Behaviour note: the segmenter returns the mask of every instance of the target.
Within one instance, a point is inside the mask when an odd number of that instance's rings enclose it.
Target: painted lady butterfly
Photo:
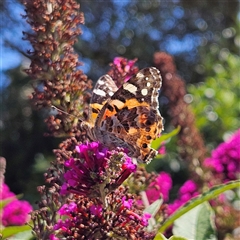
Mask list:
[[[156,155],[158,152],[150,147],[152,141],[160,134],[163,129],[162,117],[161,116],[158,109],[158,100],[159,90],[161,86],[161,80],[160,71],[153,67],[140,70],[139,72],[119,88],[115,84],[109,75],[104,75],[98,80],[94,89],[91,101],[88,122],[82,122],[81,125],[83,129],[85,129],[89,136],[93,141],[98,141],[110,148],[122,147],[128,149],[128,155],[136,158],[140,162],[149,163]]]

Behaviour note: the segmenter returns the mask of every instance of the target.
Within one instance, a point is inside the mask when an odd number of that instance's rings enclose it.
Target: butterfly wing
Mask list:
[[[105,144],[114,147],[120,146],[125,147],[129,150],[129,155],[136,158],[142,162],[148,162],[156,155],[156,151],[150,147],[152,141],[160,134],[163,129],[162,118],[158,109],[158,100],[159,90],[161,86],[161,78],[159,70],[153,67],[143,69],[140,71],[121,87],[117,90],[101,109],[98,113],[94,128],[95,134],[99,140]]]
[[[99,78],[98,81],[97,81],[93,91],[91,100],[90,104],[89,115],[89,120],[88,122],[92,125],[94,125],[97,117],[100,111],[108,99],[110,99],[113,95],[118,89],[118,88],[110,76],[106,74]]]

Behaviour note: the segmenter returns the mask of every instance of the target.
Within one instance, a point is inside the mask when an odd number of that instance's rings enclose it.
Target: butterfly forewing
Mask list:
[[[94,88],[92,95],[89,112],[89,124],[90,122],[93,126],[100,111],[108,99],[110,99],[118,89],[116,85],[110,76],[106,74],[99,78]]]

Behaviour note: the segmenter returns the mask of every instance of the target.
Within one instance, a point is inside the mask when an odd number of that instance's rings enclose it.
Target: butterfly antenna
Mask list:
[[[78,117],[72,114],[68,113],[65,111],[64,111],[53,105],[51,105],[51,107],[59,112],[64,113],[64,114],[78,118]]]
[[[77,118],[79,119],[77,120],[80,120],[82,122],[85,120],[81,117],[74,115],[62,110],[57,107],[53,105],[51,105],[52,108],[56,110],[69,116],[71,116]]]

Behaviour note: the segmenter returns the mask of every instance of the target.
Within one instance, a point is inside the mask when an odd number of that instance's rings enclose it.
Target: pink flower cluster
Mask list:
[[[149,185],[147,189],[145,190],[148,200],[150,204],[159,199],[162,197],[165,203],[168,202],[169,198],[169,193],[172,187],[172,181],[171,177],[168,173],[164,172],[161,172]],[[172,203],[168,204],[168,214],[170,215],[192,198],[199,194],[198,190],[197,189],[197,185],[191,180],[187,180],[180,188],[178,194],[178,198]]]
[[[85,199],[81,197],[63,205],[59,210],[58,213],[60,217],[57,222],[53,227],[55,232],[49,236],[51,240],[56,240],[63,239],[63,236],[72,236],[72,233],[74,233],[74,239],[80,239],[79,236],[86,236],[86,239],[92,239],[93,231],[97,236],[96,232],[100,231],[99,234],[100,237],[97,239],[106,239],[109,232],[102,232],[102,228],[103,229],[107,228],[113,234],[119,234],[119,229],[123,229],[137,231],[142,228],[148,226],[148,221],[151,217],[151,214],[147,213],[143,213],[138,211],[134,208],[134,199],[129,195],[127,196],[119,195],[119,191],[117,190],[118,193],[111,200],[111,196],[106,198],[106,206],[105,206],[95,199],[93,201],[89,199]],[[110,217],[114,217],[114,221],[109,221]],[[131,225],[134,224],[134,227]]]
[[[234,180],[238,179],[240,172],[240,128],[239,130],[235,132],[231,138],[227,141],[223,143],[220,144],[216,149],[212,151],[211,157],[205,159],[204,164],[207,167],[211,168],[215,177],[219,178],[223,181],[227,181]]]
[[[169,196],[169,192],[172,187],[172,181],[171,176],[167,173],[163,172],[162,171],[156,179],[152,182],[151,182],[146,191],[146,193],[148,200],[150,204],[157,200],[158,199],[162,196],[163,200],[166,201],[167,201]]]
[[[178,199],[176,199],[173,203],[168,205],[168,211],[169,215],[170,215],[176,211],[179,208],[192,198],[200,194],[199,193],[197,190],[197,185],[191,180],[189,180],[185,182],[179,190],[178,195]]]
[[[15,194],[10,191],[8,186],[4,183],[3,184],[1,190],[0,197],[0,201],[5,200],[9,198],[13,198],[13,200],[5,206],[2,210],[1,216],[2,218],[2,225],[6,227],[7,226],[16,226],[23,225],[29,221],[30,217],[29,213],[33,210],[31,205],[26,201],[21,201],[17,199]]]
[[[233,134],[233,135],[228,141],[221,144],[213,151],[211,157],[207,158],[204,163],[205,166],[211,168],[215,177],[221,180],[226,181],[235,180],[239,178],[240,172],[240,129]],[[168,201],[169,191],[171,190],[172,184],[171,176],[165,172],[161,172],[157,178],[152,182],[149,185],[146,191],[145,191],[148,198],[149,203],[151,203],[158,199],[162,196],[164,201]],[[178,198],[172,203],[168,205],[168,214],[170,215],[173,213],[188,201],[194,197],[199,194],[198,189],[196,183],[191,180],[187,180],[182,186],[179,190],[178,194]]]
[[[131,158],[124,153],[122,149],[118,149],[110,151],[97,142],[93,142],[76,146],[76,151],[78,154],[77,158],[71,158],[65,162],[65,166],[69,168],[64,175],[65,180],[66,180],[61,189],[61,194],[73,193],[85,196],[92,197],[100,197],[100,186],[108,186],[109,189],[114,189],[122,184],[125,179],[133,172],[136,171],[136,164],[133,163]]]
[[[119,57],[115,57],[113,63],[119,72],[119,73],[124,74],[125,74],[125,79],[124,77],[125,82],[129,80],[135,73],[134,64],[135,66],[136,59],[132,60],[129,60],[125,58]]]

